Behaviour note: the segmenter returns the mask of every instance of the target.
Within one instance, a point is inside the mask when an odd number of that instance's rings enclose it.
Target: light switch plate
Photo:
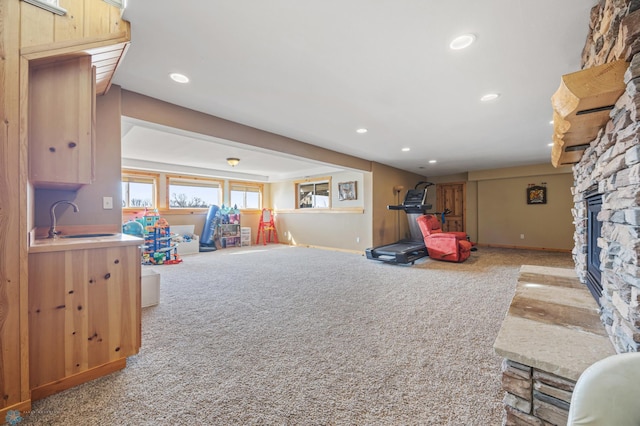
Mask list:
[[[113,209],[113,198],[111,197],[103,197],[103,209]]]

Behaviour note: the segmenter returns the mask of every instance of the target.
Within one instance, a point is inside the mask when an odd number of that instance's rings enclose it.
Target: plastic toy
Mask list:
[[[177,243],[178,235],[171,234],[169,225],[166,219],[159,216],[156,209],[152,214],[145,209],[145,216],[142,217],[144,224],[144,242],[142,258],[141,260],[143,264],[163,265],[175,264],[183,261],[177,254]],[[129,226],[134,227],[128,222]]]

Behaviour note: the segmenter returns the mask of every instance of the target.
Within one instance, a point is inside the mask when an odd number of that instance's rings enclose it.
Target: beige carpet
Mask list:
[[[155,267],[162,277],[160,306],[143,309],[143,346],[139,354],[129,359],[127,369],[34,403],[32,412],[21,424],[114,425],[218,425],[239,424],[262,425],[500,425],[502,417],[499,358],[491,348],[514,291],[520,264],[573,267],[569,254],[482,248],[462,265],[422,259],[413,266],[398,266],[367,260],[365,256],[315,249],[271,245],[188,255],[180,265]]]

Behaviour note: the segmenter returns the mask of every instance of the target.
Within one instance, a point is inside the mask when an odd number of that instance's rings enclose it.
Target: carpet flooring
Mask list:
[[[128,359],[128,368],[34,403],[32,411],[20,424],[115,425],[446,425],[500,425],[502,420],[501,360],[491,348],[513,295],[520,265],[529,264],[573,268],[570,254],[487,248],[479,248],[463,265],[422,259],[412,266],[391,265],[366,259],[363,255],[309,248],[270,245],[221,250],[185,256],[182,264],[154,267],[161,275],[161,304],[142,310],[143,345],[139,354]]]

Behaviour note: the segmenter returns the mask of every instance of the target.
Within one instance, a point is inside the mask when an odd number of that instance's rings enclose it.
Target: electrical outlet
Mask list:
[[[103,209],[113,209],[113,198],[111,197],[103,197]]]
[[[360,241],[360,237],[356,237],[356,243],[359,243]]]
[[[525,239],[525,235],[524,234],[520,234],[520,239]]]

